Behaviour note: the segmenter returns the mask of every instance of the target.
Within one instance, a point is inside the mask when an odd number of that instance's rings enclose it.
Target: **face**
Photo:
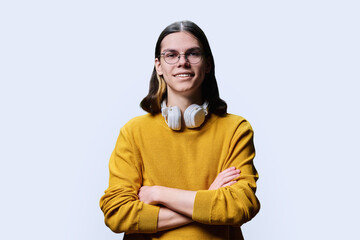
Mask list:
[[[168,94],[179,94],[184,95],[201,94],[201,85],[206,75],[211,69],[210,63],[203,58],[197,63],[191,63],[185,59],[185,54],[197,49],[201,51],[201,46],[197,39],[189,32],[177,32],[168,35],[161,41],[161,52],[159,53],[177,52],[181,54],[180,59],[176,64],[170,64],[165,61],[164,56],[155,59],[155,65],[158,75],[163,76],[164,79],[167,85]]]

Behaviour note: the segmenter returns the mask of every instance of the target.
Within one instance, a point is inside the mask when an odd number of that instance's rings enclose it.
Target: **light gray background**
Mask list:
[[[257,151],[255,163],[260,175],[257,192],[263,206],[257,217],[242,227],[246,240],[257,239],[358,239],[359,213],[358,171],[359,167],[359,122],[360,6],[359,1],[321,1],[317,0],[287,1],[148,1],[29,1],[13,1],[0,2],[0,94],[1,118],[0,131],[1,239],[110,239],[122,239],[121,235],[114,234],[103,224],[103,216],[98,204],[108,181],[108,160],[113,149],[120,127],[131,118],[144,113],[138,105],[147,92],[154,59],[153,55],[155,43],[160,32],[171,22],[187,19],[196,22],[206,33],[213,51],[220,94],[229,104],[229,112],[244,116],[254,126]]]

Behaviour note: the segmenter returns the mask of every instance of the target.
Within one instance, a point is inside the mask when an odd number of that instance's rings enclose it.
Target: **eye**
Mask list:
[[[167,52],[169,53],[165,53],[165,57],[168,58],[175,58],[179,55],[177,53],[171,52]]]
[[[192,51],[188,53],[188,57],[189,56],[197,57],[201,55],[202,54],[198,51]]]

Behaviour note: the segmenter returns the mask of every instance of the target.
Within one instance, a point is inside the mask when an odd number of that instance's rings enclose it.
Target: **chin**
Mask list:
[[[169,90],[174,93],[183,94],[189,95],[195,93],[200,89],[201,89],[201,83],[199,84],[200,83],[195,84],[195,82],[187,82],[183,81],[185,82],[176,82],[178,83],[173,82],[172,85],[170,82],[168,85]]]
[[[173,89],[176,91],[187,91],[192,90],[197,88],[197,86],[194,86],[194,84],[188,82],[185,82],[181,83],[175,84],[175,86],[173,86]]]
[[[198,88],[190,87],[186,87],[180,88],[181,87],[174,89],[173,90],[174,94],[175,93],[187,95],[190,95],[197,92],[198,90]]]

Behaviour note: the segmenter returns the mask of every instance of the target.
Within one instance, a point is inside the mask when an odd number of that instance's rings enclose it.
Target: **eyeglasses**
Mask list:
[[[159,54],[164,57],[165,62],[169,64],[174,64],[178,63],[181,57],[181,55],[183,55],[185,56],[185,60],[189,62],[191,64],[195,64],[200,62],[202,58],[202,54],[200,50],[190,50],[185,53],[180,53],[176,51],[167,51],[163,53]]]

